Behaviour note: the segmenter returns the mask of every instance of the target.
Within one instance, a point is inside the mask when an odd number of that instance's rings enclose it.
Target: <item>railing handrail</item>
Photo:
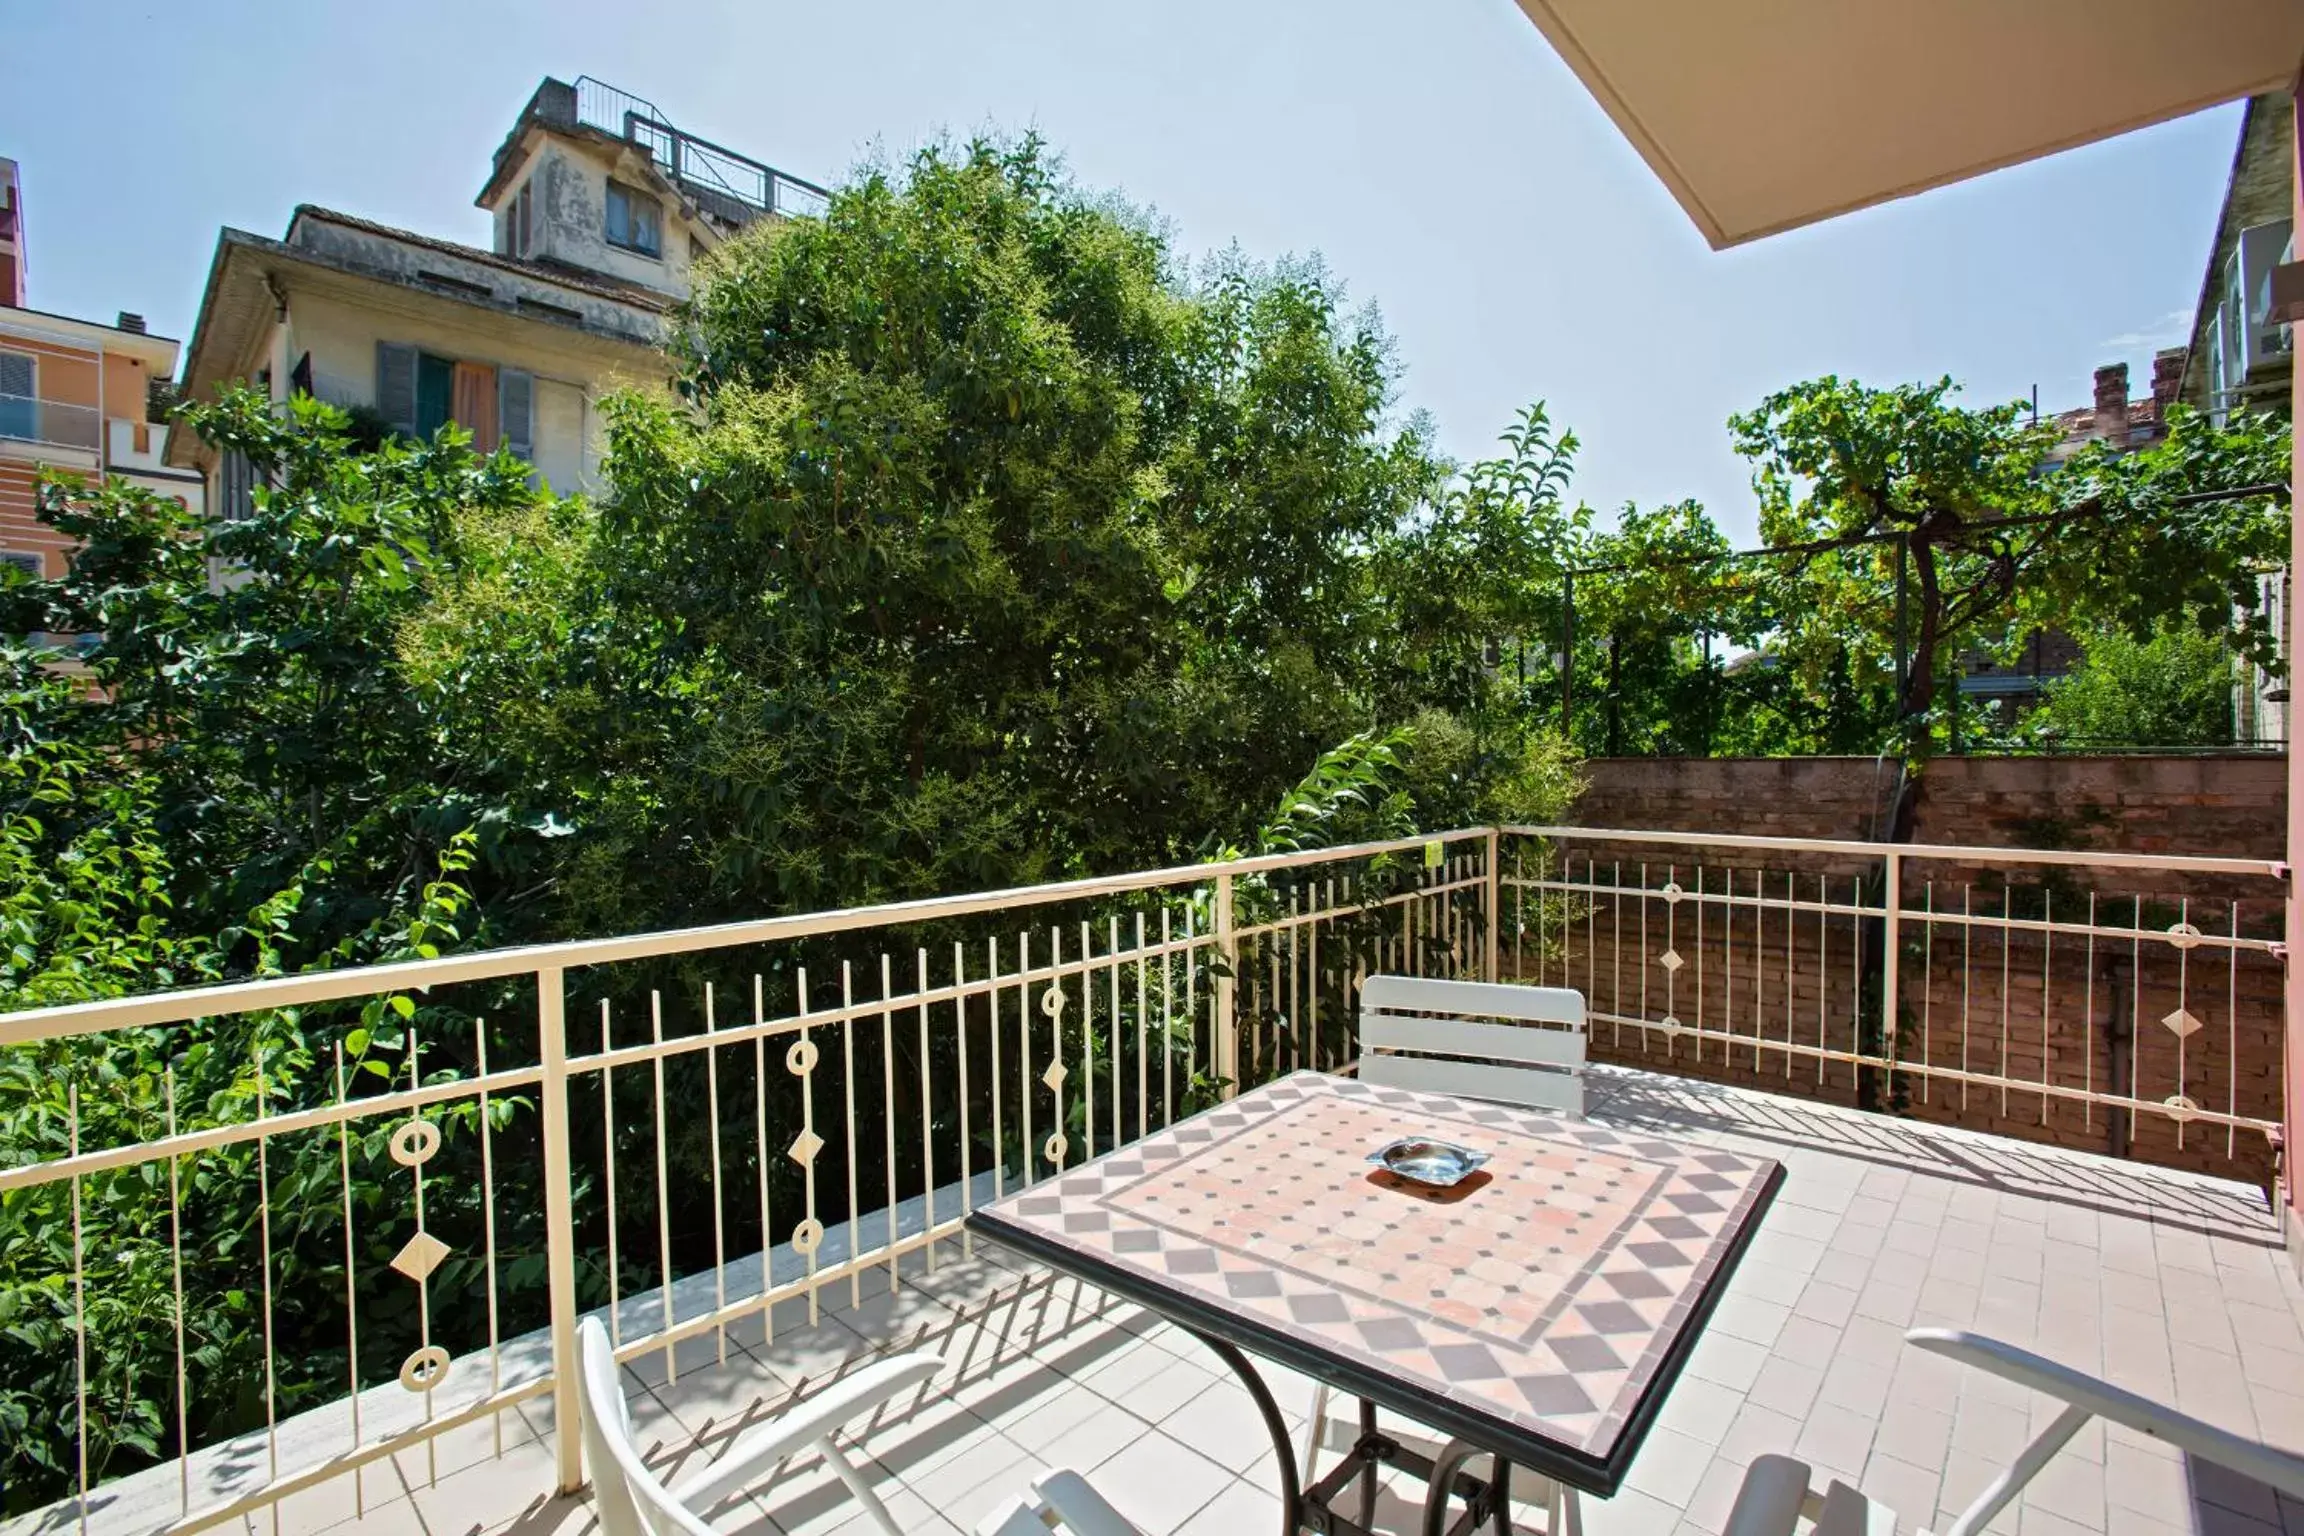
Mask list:
[[[2016,866],[2050,864],[2286,879],[2285,861],[2197,855],[2152,854],[1877,841],[1551,825],[1506,825],[1499,829],[1504,835],[1677,846],[1749,848],[1782,852],[1813,853],[1878,858],[1892,854],[1905,858],[1951,863],[1984,863]]]
[[[0,1014],[0,1047],[117,1029],[144,1027],[391,992],[854,931],[863,928],[905,925],[1266,872],[1488,838],[1489,828],[1470,828],[1410,837],[956,895],[595,939],[561,941],[410,961],[165,991]]]

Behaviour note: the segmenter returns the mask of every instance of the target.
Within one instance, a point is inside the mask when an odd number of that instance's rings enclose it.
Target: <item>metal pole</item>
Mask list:
[[[555,1450],[559,1492],[572,1495],[584,1485],[579,1416],[579,1371],[576,1346],[577,1304],[574,1254],[571,1149],[568,1123],[564,971],[558,967],[543,967],[537,974],[541,1074],[540,1099],[555,1422]]]
[[[1574,571],[1571,567],[1564,575],[1564,598],[1561,675],[1562,697],[1562,730],[1564,737],[1573,743],[1573,677],[1574,665],[1573,650],[1575,637]]]
[[[1224,1081],[1224,1097],[1235,1097],[1239,1091],[1238,1036],[1236,1010],[1236,976],[1238,968],[1238,953],[1235,933],[1233,876],[1228,873],[1216,876],[1214,923],[1220,964],[1215,981],[1213,1004],[1216,1030],[1215,1065],[1218,1076]]]
[[[1898,720],[1904,717],[1909,688],[1908,611],[1907,576],[1908,535],[1899,535],[1897,542],[1897,560],[1895,582],[1895,668]]]

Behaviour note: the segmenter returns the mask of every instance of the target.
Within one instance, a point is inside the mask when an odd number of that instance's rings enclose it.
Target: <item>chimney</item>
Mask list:
[[[2183,347],[2160,349],[2154,356],[2152,380],[2153,397],[2163,420],[2169,407],[2176,401],[2180,390],[2189,351]]]
[[[2095,434],[2099,438],[2125,442],[2128,428],[2128,366],[2124,362],[2100,366],[2094,374]]]
[[[147,327],[145,317],[137,313],[122,311],[117,314],[116,328],[122,331],[137,334],[147,334]]]

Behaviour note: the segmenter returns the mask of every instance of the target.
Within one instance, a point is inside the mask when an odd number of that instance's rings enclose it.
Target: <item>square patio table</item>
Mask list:
[[[1426,1529],[1438,1531],[1450,1491],[1470,1502],[1460,1530],[1490,1517],[1504,1530],[1504,1500],[1461,1469],[1478,1452],[1601,1497],[1615,1493],[1783,1175],[1779,1162],[1501,1105],[1371,1086],[1352,1079],[1300,1071],[976,1210],[969,1223],[982,1234],[1145,1307],[1202,1338],[1241,1376],[1262,1411],[1279,1453],[1285,1530],[1358,1531],[1328,1503],[1356,1474],[1372,1495],[1376,1461],[1407,1464],[1432,1482]],[[1315,1488],[1302,1489],[1285,1423],[1243,1349],[1362,1399],[1362,1444]],[[1372,1166],[1368,1154],[1399,1136],[1434,1136],[1490,1153],[1488,1164],[1453,1189],[1428,1190]],[[1453,1438],[1437,1467],[1376,1433],[1375,1408],[1399,1413]]]

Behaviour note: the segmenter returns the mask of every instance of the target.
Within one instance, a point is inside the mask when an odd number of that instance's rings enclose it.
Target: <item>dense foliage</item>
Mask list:
[[[210,525],[126,484],[50,486],[42,515],[83,547],[60,581],[0,580],[0,632],[82,635],[70,662],[16,648],[0,656],[0,1010],[182,984],[943,892],[1557,812],[1573,789],[1573,762],[1498,680],[1493,645],[1554,585],[1572,440],[1531,410],[1496,461],[1455,476],[1395,405],[1389,341],[1316,265],[1257,266],[1234,254],[1190,277],[1142,217],[1069,186],[1033,143],[934,151],[840,192],[823,218],[760,231],[715,253],[680,321],[672,394],[631,393],[608,407],[610,493],[597,503],[540,492],[514,459],[477,457],[461,434],[382,444],[346,414],[301,397],[284,413],[248,394],[190,408],[183,426],[248,459],[259,487],[246,520]],[[384,1263],[409,1233],[404,1175],[364,1135],[315,1134],[202,1154],[177,1204],[155,1162],[83,1181],[91,1278],[107,1310],[91,1366],[91,1456],[100,1475],[177,1448],[168,1263],[172,1207],[204,1267],[183,1325],[195,1364],[194,1443],[263,1422],[260,1307],[274,1307],[281,1412],[393,1370],[416,1322]],[[17,1162],[330,1100],[343,1072],[354,1094],[475,1070],[494,1018],[534,1002],[483,988],[68,1041],[10,1053],[0,1155]],[[57,1184],[0,1200],[0,1473],[15,1506],[56,1494],[72,1464],[71,1216]],[[495,1102],[506,1329],[536,1321],[533,1115],[517,1096]],[[460,1256],[431,1279],[436,1319],[479,1317],[474,1262]],[[476,1188],[470,1110],[447,1118],[440,1187]],[[684,1176],[664,1225],[678,1254],[713,1222]],[[696,977],[669,968],[616,985],[693,1002]],[[338,1300],[367,1286],[358,1363],[346,1358]],[[670,1128],[672,1167],[703,1168],[700,1125]],[[437,1194],[432,1229],[478,1219]]]

